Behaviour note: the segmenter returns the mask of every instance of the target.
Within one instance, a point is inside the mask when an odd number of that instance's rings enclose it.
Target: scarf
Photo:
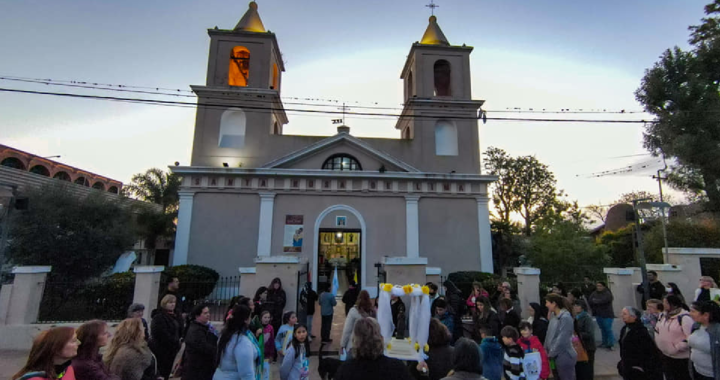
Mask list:
[[[575,318],[577,320],[579,320],[585,316],[589,314],[585,311],[582,311],[582,312],[576,315]]]
[[[264,356],[263,350],[260,349],[260,346],[253,332],[248,329],[244,333],[251,342],[255,348],[257,352],[257,358],[255,366],[255,380],[262,380],[262,377],[264,369],[264,363],[263,354]]]

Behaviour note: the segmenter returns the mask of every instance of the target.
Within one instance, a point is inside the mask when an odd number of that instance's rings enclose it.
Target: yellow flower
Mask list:
[[[392,284],[386,283],[387,284],[382,284],[382,290],[386,292],[390,292],[392,290],[393,286]]]
[[[392,346],[389,342],[387,345],[387,348],[388,350],[392,350]]]
[[[430,290],[428,286],[423,286],[422,289],[423,294],[428,295],[429,295],[429,290]]]
[[[415,351],[418,351],[419,349],[419,343],[415,343],[414,348]]]
[[[404,339],[408,342],[411,342],[411,338],[409,337],[408,337]]]
[[[424,350],[425,352],[429,352],[429,345],[427,344],[424,345]]]
[[[402,287],[402,288],[406,295],[412,293],[412,286],[410,285],[406,285]]]

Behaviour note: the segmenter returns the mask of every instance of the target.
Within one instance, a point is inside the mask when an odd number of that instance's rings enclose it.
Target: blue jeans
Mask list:
[[[613,318],[608,318],[596,317],[597,323],[601,331],[602,339],[602,345],[608,347],[613,347],[615,344],[615,338],[612,330],[613,322]]]
[[[308,336],[312,336],[312,331],[313,315],[307,315],[307,332]]]

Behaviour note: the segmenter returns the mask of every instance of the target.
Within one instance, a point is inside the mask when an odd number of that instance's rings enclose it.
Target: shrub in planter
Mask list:
[[[516,288],[516,280],[512,279],[503,279],[498,276],[493,274],[475,271],[462,271],[460,272],[454,272],[449,274],[448,279],[454,283],[462,291],[463,295],[468,296],[471,292],[473,282],[480,282],[485,290],[491,295],[494,293],[498,285],[505,281],[509,281],[515,290]]]

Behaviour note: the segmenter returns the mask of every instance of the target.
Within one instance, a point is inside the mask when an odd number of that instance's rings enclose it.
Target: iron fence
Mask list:
[[[82,283],[65,282],[49,279],[45,284],[43,295],[38,317],[38,323],[75,322],[80,322],[95,319],[100,319],[108,321],[115,321],[124,319],[127,315],[127,310],[133,300],[135,282],[133,278],[102,278]]]
[[[197,305],[203,304],[209,307],[212,321],[224,321],[225,316],[233,300],[240,296],[240,276],[220,277],[217,282],[185,282],[181,283],[181,288],[178,292],[182,302],[181,305],[183,312],[189,312]],[[254,294],[246,294],[245,296],[253,298]]]

